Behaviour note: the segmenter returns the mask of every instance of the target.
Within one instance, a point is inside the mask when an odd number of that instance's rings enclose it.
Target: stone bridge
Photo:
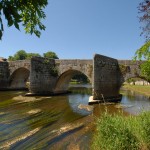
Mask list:
[[[105,100],[116,100],[120,99],[119,91],[121,86],[124,81],[130,78],[136,77],[140,77],[140,67],[141,61],[134,62],[130,60],[118,60],[108,57],[96,54],[92,60],[82,60],[78,59],[70,60],[64,60],[58,59],[56,60],[52,59],[48,59],[40,57],[34,57],[30,60],[26,60],[9,62],[0,62],[0,90],[15,89],[22,89],[26,88],[26,82],[29,82],[29,90],[32,95],[50,95],[64,93],[68,91],[68,86],[71,79],[74,75],[81,73],[85,74],[88,78],[92,84],[92,92],[94,103],[97,99],[102,101]]]

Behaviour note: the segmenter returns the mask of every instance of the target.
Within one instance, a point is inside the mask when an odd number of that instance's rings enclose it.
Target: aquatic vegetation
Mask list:
[[[0,146],[0,149],[3,149],[10,148],[11,145],[15,144],[15,143],[25,139],[30,136],[31,136],[39,131],[41,128],[39,128],[41,127],[37,128],[26,133],[18,137],[15,137],[17,138],[10,140],[12,141],[6,142]]]
[[[42,109],[34,109],[29,111],[28,110],[27,114],[36,114],[42,111],[40,110]]]
[[[14,102],[10,99],[4,101],[0,101],[0,108],[1,108],[12,105],[13,103]]]
[[[19,103],[23,103],[32,102],[39,101],[45,99],[50,98],[52,97],[42,97],[38,98],[34,97],[28,97],[20,95],[19,96],[13,97],[12,101],[13,100],[15,100],[19,102]]]
[[[15,91],[4,92],[0,92],[0,145],[1,149],[13,149],[18,150],[27,149],[72,149],[90,149],[91,143],[91,139],[93,134],[94,128],[94,123],[95,115],[99,117],[99,109],[102,115],[105,109],[103,108],[107,107],[109,113],[116,113],[125,108],[116,108],[114,103],[101,104],[92,110],[91,107],[92,114],[87,110],[88,99],[91,94],[88,93],[92,89],[87,90],[84,88],[77,88],[77,93],[71,93],[67,95],[47,97],[39,97],[41,96],[33,97],[24,97],[25,92]],[[139,140],[143,139],[143,145],[148,142],[148,137],[150,132],[147,128],[150,123],[143,118],[141,118],[140,124],[145,130],[138,138]],[[141,100],[142,98],[142,102],[135,98],[131,101],[123,101],[123,105],[127,106],[132,105],[136,107],[131,107],[129,109],[135,108],[131,112],[138,108],[135,104],[139,101],[141,105],[146,105],[146,109],[149,105],[149,100],[146,96],[146,101],[143,101],[143,97],[139,96]],[[139,128],[135,128],[134,134],[139,130]],[[133,125],[138,126],[134,124],[132,117],[131,116],[131,121]],[[27,136],[27,133],[34,133],[30,136]],[[35,133],[33,131],[37,131],[34,129],[41,129]],[[147,146],[145,146],[143,150],[146,150]],[[149,114],[146,118],[149,119]],[[134,94],[130,92],[129,94]]]

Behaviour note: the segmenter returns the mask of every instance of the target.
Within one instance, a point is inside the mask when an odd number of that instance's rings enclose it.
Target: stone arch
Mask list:
[[[15,89],[26,89],[27,87],[26,88],[26,83],[29,79],[29,76],[30,72],[27,68],[22,67],[17,69],[11,74],[9,81],[10,88]]]
[[[60,75],[57,81],[54,89],[54,93],[64,93],[68,91],[69,82],[71,81],[72,77],[80,73],[82,73],[86,76],[87,76],[88,80],[89,78],[85,73],[84,73],[78,70],[72,69],[70,69],[66,71]]]

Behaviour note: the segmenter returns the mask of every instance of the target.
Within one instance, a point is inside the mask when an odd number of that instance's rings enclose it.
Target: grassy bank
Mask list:
[[[145,95],[150,96],[150,86],[134,85],[124,85],[123,87],[128,89],[131,90],[138,92]]]
[[[113,116],[107,113],[104,113],[97,121],[97,131],[94,137],[92,145],[92,149],[95,150],[149,150],[150,148],[150,112],[144,112],[138,116],[134,116],[124,117],[122,114]]]

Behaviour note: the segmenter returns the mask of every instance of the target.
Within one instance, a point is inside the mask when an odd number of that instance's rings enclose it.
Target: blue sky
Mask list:
[[[42,54],[50,50],[56,53],[60,59],[92,59],[93,54],[97,53],[118,59],[131,59],[137,49],[141,47],[144,44],[145,38],[140,36],[141,31],[138,17],[138,11],[137,7],[141,0],[88,0],[49,0],[49,4],[45,10],[47,17],[44,23],[46,27],[46,31],[42,32],[41,39],[33,35],[26,34],[23,30],[19,31],[14,28],[9,28],[5,25],[5,30],[3,38],[0,42],[0,56],[7,58],[10,55],[14,55],[17,51],[22,49],[28,52],[33,52]]]

